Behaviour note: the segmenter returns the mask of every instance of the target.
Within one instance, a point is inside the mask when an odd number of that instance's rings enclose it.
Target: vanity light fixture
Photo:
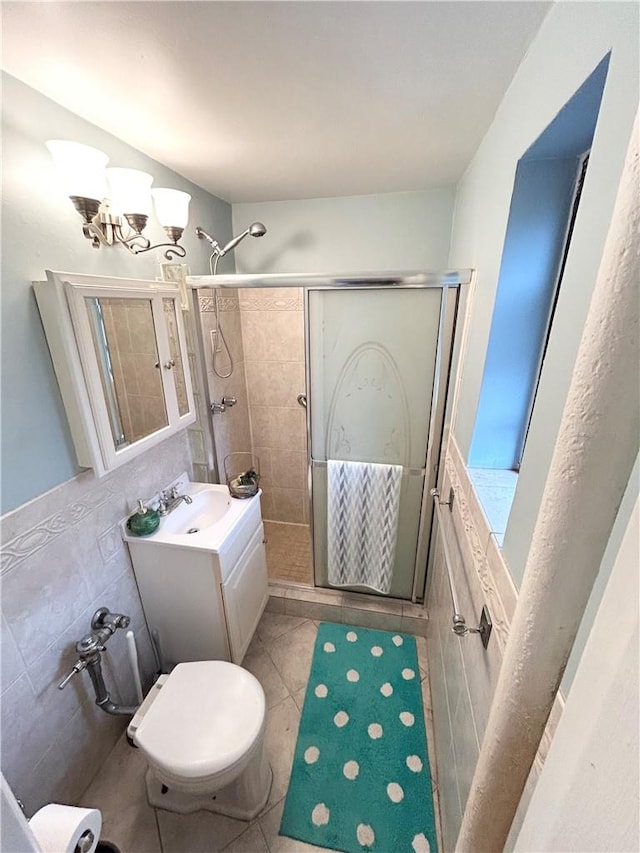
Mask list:
[[[46,146],[51,154],[68,196],[84,220],[83,229],[84,236],[92,241],[93,248],[123,244],[131,254],[139,254],[158,248],[166,248],[164,255],[169,261],[174,257],[185,257],[186,251],[179,241],[187,224],[190,195],[178,190],[163,188],[152,189],[153,176],[139,170],[120,168],[106,168],[109,157],[101,151],[80,143],[63,140],[48,140]],[[152,197],[157,218],[171,241],[154,245],[143,233],[152,209]]]

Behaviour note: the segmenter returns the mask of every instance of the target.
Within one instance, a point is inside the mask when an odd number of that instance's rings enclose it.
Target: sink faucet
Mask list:
[[[173,488],[161,492],[158,512],[160,516],[165,516],[169,514],[180,505],[183,501],[187,504],[192,504],[192,498],[187,494],[182,495],[178,494],[178,488],[174,486]]]

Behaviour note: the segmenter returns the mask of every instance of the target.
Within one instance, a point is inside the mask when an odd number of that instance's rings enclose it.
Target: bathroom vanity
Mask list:
[[[122,535],[129,549],[146,619],[164,671],[170,671],[177,663],[202,660],[225,660],[240,664],[250,643],[268,598],[264,534],[260,506],[260,493],[252,498],[241,500],[230,497],[227,486],[189,482],[184,474],[175,484],[179,493],[191,497],[190,505],[184,502],[162,520],[156,533],[143,537],[132,536],[122,522]]]

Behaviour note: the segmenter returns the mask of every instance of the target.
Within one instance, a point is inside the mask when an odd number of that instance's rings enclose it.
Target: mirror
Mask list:
[[[66,411],[79,465],[92,468],[97,476],[102,476],[193,423],[196,415],[179,289],[176,283],[104,277],[47,271],[47,282],[34,282],[34,288]]]
[[[85,298],[101,381],[106,403],[114,446],[118,450],[156,432],[169,424],[160,366],[151,299],[92,297]],[[175,325],[175,340],[171,347],[171,358],[176,361],[175,374],[182,379],[176,382],[177,390],[181,384],[182,396],[178,390],[181,415],[188,412],[184,373],[179,357],[179,347]],[[165,299],[165,317],[168,313],[168,305],[172,310],[175,323],[174,300]]]

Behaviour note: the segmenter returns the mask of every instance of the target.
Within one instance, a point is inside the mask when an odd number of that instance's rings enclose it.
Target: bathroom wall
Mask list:
[[[185,261],[196,275],[208,271],[207,246],[195,237],[194,227],[200,225],[223,242],[231,238],[231,207],[160,164],[66,110],[9,75],[2,74],[2,136],[3,140],[2,257],[2,512],[6,512],[79,473],[67,423],[30,282],[44,279],[46,268],[92,274],[154,278],[161,275],[159,264],[165,261],[162,252],[157,250],[134,258],[122,247],[94,249],[82,234],[80,217],[58,186],[52,160],[43,143],[50,138],[70,139],[96,146],[110,155],[112,164],[146,170],[155,176],[155,183],[188,191],[192,196],[189,224],[182,241],[188,252]],[[146,232],[156,241],[167,236],[152,216]]]
[[[638,658],[639,596],[638,560],[640,510],[637,499],[576,677],[575,683],[515,847],[516,851],[600,850],[637,851],[640,828],[638,803],[640,799],[638,758],[640,753]]]
[[[491,530],[454,439],[450,437],[445,456],[445,470],[441,490],[446,499],[453,488],[454,498],[452,507],[441,506],[442,528],[435,522],[434,531],[436,548],[430,566],[430,578],[427,602],[429,617],[427,633],[441,815],[445,850],[454,849],[488,719],[492,700],[517,599],[517,592],[495,536]],[[443,539],[445,540],[460,609],[470,627],[477,627],[483,605],[487,606],[493,626],[488,648],[484,649],[478,635],[472,634],[459,638],[452,631],[453,608],[446,565]],[[554,707],[527,790],[529,797],[545,757],[562,710],[563,700],[560,696]]]
[[[89,630],[92,613],[101,605],[130,615],[138,641],[144,676],[148,681],[155,665],[128,556],[116,523],[131,511],[137,498],[151,495],[190,467],[189,441],[184,431],[103,478],[97,480],[91,471],[79,472],[61,399],[31,285],[48,268],[86,273],[147,278],[160,276],[161,251],[133,257],[121,247],[94,250],[82,234],[80,219],[68,199],[60,194],[44,140],[51,138],[67,138],[97,146],[111,155],[113,164],[145,169],[155,175],[156,182],[192,193],[190,225],[183,239],[193,273],[206,272],[207,248],[192,234],[196,223],[225,241],[231,238],[231,208],[144,155],[65,110],[12,77],[3,74],[2,323],[2,566],[2,770],[16,794],[24,801],[28,815],[47,801],[75,802],[121,733],[125,721],[109,717],[94,706],[87,673],[81,673],[61,692],[56,686],[75,661],[74,644]],[[117,635],[108,643],[106,678],[116,697],[133,703],[133,681],[125,655],[124,634]],[[162,239],[164,232],[154,220],[148,228],[150,238]]]
[[[443,187],[430,190],[337,198],[321,198],[263,203],[233,204],[234,231],[239,232],[254,220],[263,221],[269,232],[259,240],[246,239],[236,250],[236,268],[239,273],[264,272],[316,272],[335,273],[371,271],[423,269],[432,270],[443,269],[447,266],[454,198],[454,187]]]
[[[260,461],[263,493],[262,504],[263,517],[268,520],[309,524],[308,505],[306,429],[305,413],[296,400],[297,395],[305,392],[303,292],[301,288],[239,289],[240,310],[244,345],[248,400],[254,450]]]
[[[2,517],[2,723],[1,728],[2,770],[17,797],[24,802],[28,816],[48,801],[75,803],[110,751],[128,719],[110,717],[93,705],[95,699],[87,673],[79,673],[62,692],[56,687],[76,661],[75,643],[90,630],[91,615],[101,606],[129,615],[137,640],[142,672],[147,688],[156,667],[127,550],[121,538],[118,522],[130,512],[137,498],[151,494],[189,468],[190,458],[186,432],[182,432],[99,480],[88,470]],[[131,671],[126,654],[124,631],[119,631],[108,643],[104,670],[108,687],[123,704],[136,704]]]
[[[452,514],[445,506],[444,535],[452,558],[454,579],[469,622],[478,618],[483,603],[487,605],[494,621],[494,634],[486,654],[476,636],[457,643],[450,631],[451,605],[444,579],[442,550],[439,546],[430,589],[432,687],[442,815],[447,843],[454,844],[484,734],[506,638],[526,560],[584,320],[589,305],[638,102],[638,8],[631,4],[592,3],[588,4],[557,4],[550,10],[502,102],[490,128],[457,190],[450,265],[477,269],[458,370],[458,396],[447,460],[444,496],[451,482],[456,492]],[[478,401],[517,161],[609,51],[611,59],[586,180],[513,505],[502,550],[497,547],[467,474],[466,466]],[[553,731],[561,714],[562,695],[556,702],[537,765],[532,772],[507,848],[512,849]],[[623,501],[601,568],[601,578],[608,575],[634,501]],[[567,670],[572,675],[580,657],[604,583],[597,582]],[[616,412],[611,413],[612,441],[616,431]],[[637,470],[628,487],[637,494]],[[579,529],[566,535],[581,535]],[[569,690],[570,676],[563,686]]]
[[[472,310],[468,326],[467,357],[461,365],[458,404],[453,431],[463,457],[467,461],[477,409],[510,204],[517,162],[610,50],[611,58],[586,178],[542,374],[515,497],[504,540],[505,556],[518,586],[521,579],[578,346],[605,239],[638,102],[638,6],[632,3],[599,2],[584,4],[557,4],[550,10],[510,86],[483,141],[457,190],[450,264],[472,266],[477,270]]]
[[[436,544],[427,603],[429,615],[427,634],[442,823],[446,849],[453,849],[486,727],[492,700],[518,596],[511,574],[485,515],[455,440],[450,437],[446,454],[442,493],[447,497],[452,487],[454,495],[452,510],[443,505],[441,512],[443,526],[435,528]],[[573,654],[569,662],[562,692],[557,697],[506,849],[512,848],[560,720],[569,690],[602,595],[633,513],[638,491],[638,464],[636,460],[602,563],[600,574]],[[446,542],[460,609],[470,626],[477,626],[483,605],[487,607],[493,624],[492,636],[485,651],[477,635],[457,638],[451,630],[453,609],[444,555],[443,538]]]

